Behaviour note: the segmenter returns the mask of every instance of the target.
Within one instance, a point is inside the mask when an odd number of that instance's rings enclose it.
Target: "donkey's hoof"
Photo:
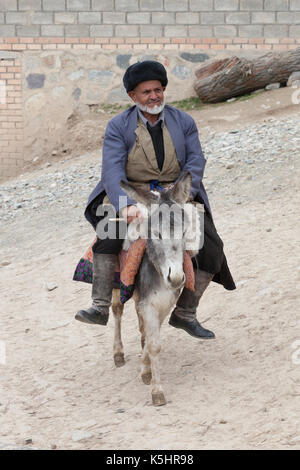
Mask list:
[[[166,404],[166,401],[163,392],[159,392],[155,393],[152,393],[152,402],[154,406],[161,406]]]
[[[124,354],[122,353],[116,353],[114,356],[114,362],[116,367],[120,367],[124,365],[125,365]]]
[[[143,383],[147,385],[151,384],[152,376],[151,372],[147,372],[149,373],[145,373],[141,375]]]

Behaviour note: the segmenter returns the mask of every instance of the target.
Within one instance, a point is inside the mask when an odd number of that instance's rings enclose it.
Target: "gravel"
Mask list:
[[[67,165],[63,162],[52,164],[48,162],[44,165],[44,169],[25,174],[0,185],[0,221],[8,222],[25,217],[32,211],[36,213],[54,208],[62,213],[68,209],[70,216],[82,214],[89,194],[99,181],[101,170],[99,154],[94,152],[72,162]],[[278,120],[272,117],[267,122],[249,126],[245,128],[228,132],[215,133],[209,128],[201,129],[199,122],[200,135],[202,147],[210,169],[210,175],[218,177],[220,173],[220,163],[231,175],[248,166],[258,168],[260,172],[270,173],[275,166],[291,160],[299,154],[300,142],[300,123],[298,117],[288,117],[290,118]],[[206,188],[210,185],[210,193],[214,191],[216,185],[212,178],[207,179],[206,172],[204,180]],[[225,188],[227,184],[218,181],[218,192]],[[251,180],[256,177],[247,175]],[[210,129],[206,133],[200,131]],[[240,199],[236,194],[238,204]],[[84,222],[83,216],[80,220]],[[203,139],[200,134],[204,134]]]

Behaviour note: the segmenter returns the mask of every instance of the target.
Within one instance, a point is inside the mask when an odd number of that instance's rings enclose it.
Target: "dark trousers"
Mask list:
[[[106,238],[100,240],[97,236],[97,240],[93,246],[93,251],[94,253],[105,254],[113,254],[118,255],[122,248],[124,237],[120,237],[120,231],[124,232],[124,226],[120,228],[120,224],[124,224],[126,222],[114,222],[116,225],[116,238],[114,239]]]
[[[107,238],[100,240],[97,236],[97,240],[93,247],[93,252],[103,254],[118,254],[121,250],[124,239],[124,237],[120,236],[120,232],[123,233],[124,231],[124,225],[126,231],[126,223],[117,221],[118,222],[114,222],[116,230],[116,238],[113,239]],[[97,225],[103,218],[103,216],[98,216],[96,215],[98,207],[102,202],[103,196],[99,195],[88,208],[89,216],[92,221],[93,228],[96,232]],[[106,224],[105,230],[107,230],[107,226]]]

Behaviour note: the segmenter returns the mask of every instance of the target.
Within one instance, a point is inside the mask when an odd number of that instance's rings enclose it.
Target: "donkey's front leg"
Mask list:
[[[151,363],[149,355],[147,351],[147,348],[144,347],[142,353],[142,367],[141,374],[142,380],[144,384],[149,385],[151,382],[152,378]]]
[[[112,308],[114,316],[115,321],[114,340],[114,344],[113,348],[114,354],[114,360],[116,367],[122,367],[125,363],[123,346],[121,336],[121,322],[124,305],[120,301],[120,295],[118,289],[114,289],[112,299]]]
[[[167,404],[165,398],[163,391],[160,380],[159,365],[159,354],[161,349],[160,334],[160,322],[158,313],[153,309],[149,308],[145,313],[144,318],[144,324],[146,340],[143,355],[145,354],[144,358],[146,361],[147,355],[150,360],[152,376],[152,401],[154,406],[159,406]]]
[[[150,359],[147,351],[145,347],[145,332],[143,316],[142,311],[140,310],[138,302],[136,300],[136,311],[138,316],[139,328],[141,336],[142,358],[141,377],[144,384],[149,385],[151,382],[152,376]]]

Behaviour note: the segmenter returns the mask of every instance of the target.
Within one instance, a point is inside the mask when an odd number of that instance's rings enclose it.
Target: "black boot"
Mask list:
[[[81,310],[76,313],[75,318],[77,320],[85,323],[92,324],[106,325],[109,317],[109,308],[111,304],[113,285],[117,256],[113,254],[105,254],[93,253],[93,274],[92,297],[93,302],[91,307],[85,310]]]
[[[185,330],[187,333],[194,337],[200,338],[203,339],[210,339],[215,338],[215,336],[213,332],[209,330],[203,328],[196,318],[195,320],[190,321],[184,320],[180,318],[173,312],[169,320],[169,324],[174,327],[177,328]]]
[[[195,291],[193,292],[185,288],[183,289],[182,293],[177,302],[176,308],[173,311],[169,320],[169,324],[174,327],[182,329],[192,336],[197,338],[206,339],[211,339],[216,337],[212,331],[203,328],[196,318],[196,311],[201,297],[211,281],[214,275],[200,270],[195,270]]]
[[[91,307],[86,310],[81,310],[76,313],[75,318],[77,320],[85,323],[94,324],[106,325],[108,321],[109,316],[109,312],[101,312]]]

